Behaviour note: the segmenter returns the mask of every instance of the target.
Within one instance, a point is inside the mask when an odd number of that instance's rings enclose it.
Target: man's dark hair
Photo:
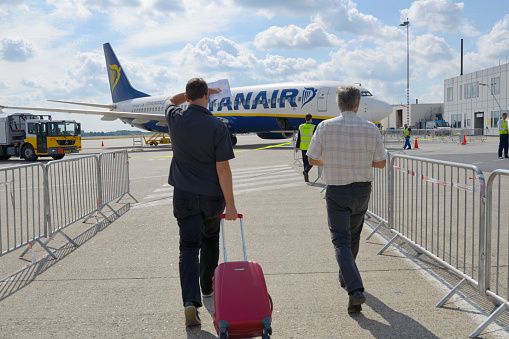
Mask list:
[[[307,121],[311,121],[312,117],[313,116],[309,113],[307,113],[305,117],[306,122]]]
[[[203,97],[207,94],[208,90],[208,86],[207,84],[203,79],[199,78],[193,78],[188,81],[188,82],[186,86],[186,96],[188,100],[193,101],[197,99],[199,99]]]
[[[336,100],[339,108],[341,112],[346,111],[352,111],[356,108],[360,101],[361,97],[361,93],[359,89],[355,86],[351,85],[343,86],[338,87],[336,94]]]

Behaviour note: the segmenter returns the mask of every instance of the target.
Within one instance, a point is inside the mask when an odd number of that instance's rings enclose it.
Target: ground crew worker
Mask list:
[[[502,151],[503,149],[505,158],[509,158],[508,153],[508,147],[509,141],[508,128],[507,113],[503,113],[502,116],[502,120],[501,118],[498,122],[498,128],[500,140],[499,145],[498,151],[498,155],[499,159],[503,159],[502,156]]]
[[[404,126],[403,135],[405,139],[405,143],[403,149],[406,149],[407,145],[409,150],[410,149],[411,149],[410,139],[411,133],[411,127],[410,129],[406,123]]]
[[[308,162],[307,151],[316,127],[316,126],[312,124],[312,116],[309,112],[305,117],[306,122],[300,125],[298,131],[298,138],[297,138],[295,151],[298,152],[300,148],[302,152],[303,165],[304,169],[303,173],[305,182],[309,182],[309,178],[308,174],[312,167]]]

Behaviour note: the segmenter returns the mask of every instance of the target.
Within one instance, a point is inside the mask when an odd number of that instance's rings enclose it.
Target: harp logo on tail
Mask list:
[[[121,68],[116,65],[110,65],[110,66],[109,78],[110,82],[111,91],[112,93],[119,80],[120,76]]]
[[[302,99],[303,104],[302,104],[301,108],[309,102],[316,96],[317,90],[313,88],[304,88]]]

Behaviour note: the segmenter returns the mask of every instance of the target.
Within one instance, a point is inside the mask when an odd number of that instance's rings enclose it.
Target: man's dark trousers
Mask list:
[[[355,262],[359,249],[359,242],[364,220],[364,216],[367,210],[371,191],[371,182],[358,182],[339,186],[329,185],[326,192],[326,202],[329,227],[337,261],[339,266],[339,276],[343,277],[346,287],[348,293],[358,290],[364,291],[362,280],[358,269]]]
[[[502,149],[504,152],[504,156],[507,157],[508,155],[509,138],[509,134],[500,134],[499,137],[500,137],[500,141],[499,145],[498,154],[499,157],[502,157]]]
[[[179,269],[183,303],[194,302],[197,307],[202,306],[200,288],[206,293],[212,292],[212,278],[219,259],[219,248],[220,216],[223,212],[225,207],[225,201],[223,196],[216,197],[193,194],[174,188],[173,200],[174,214],[177,220],[180,231],[180,247]]]
[[[307,155],[307,150],[300,150],[302,151],[302,155],[304,170],[306,173],[310,173],[309,172],[313,166],[309,164],[308,158]]]

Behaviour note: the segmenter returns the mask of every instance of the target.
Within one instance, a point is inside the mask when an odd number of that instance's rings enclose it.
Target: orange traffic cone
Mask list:
[[[414,147],[416,149],[418,149],[418,142],[416,137]]]
[[[465,145],[467,144],[466,140],[466,136],[464,134],[464,141],[460,144]]]

